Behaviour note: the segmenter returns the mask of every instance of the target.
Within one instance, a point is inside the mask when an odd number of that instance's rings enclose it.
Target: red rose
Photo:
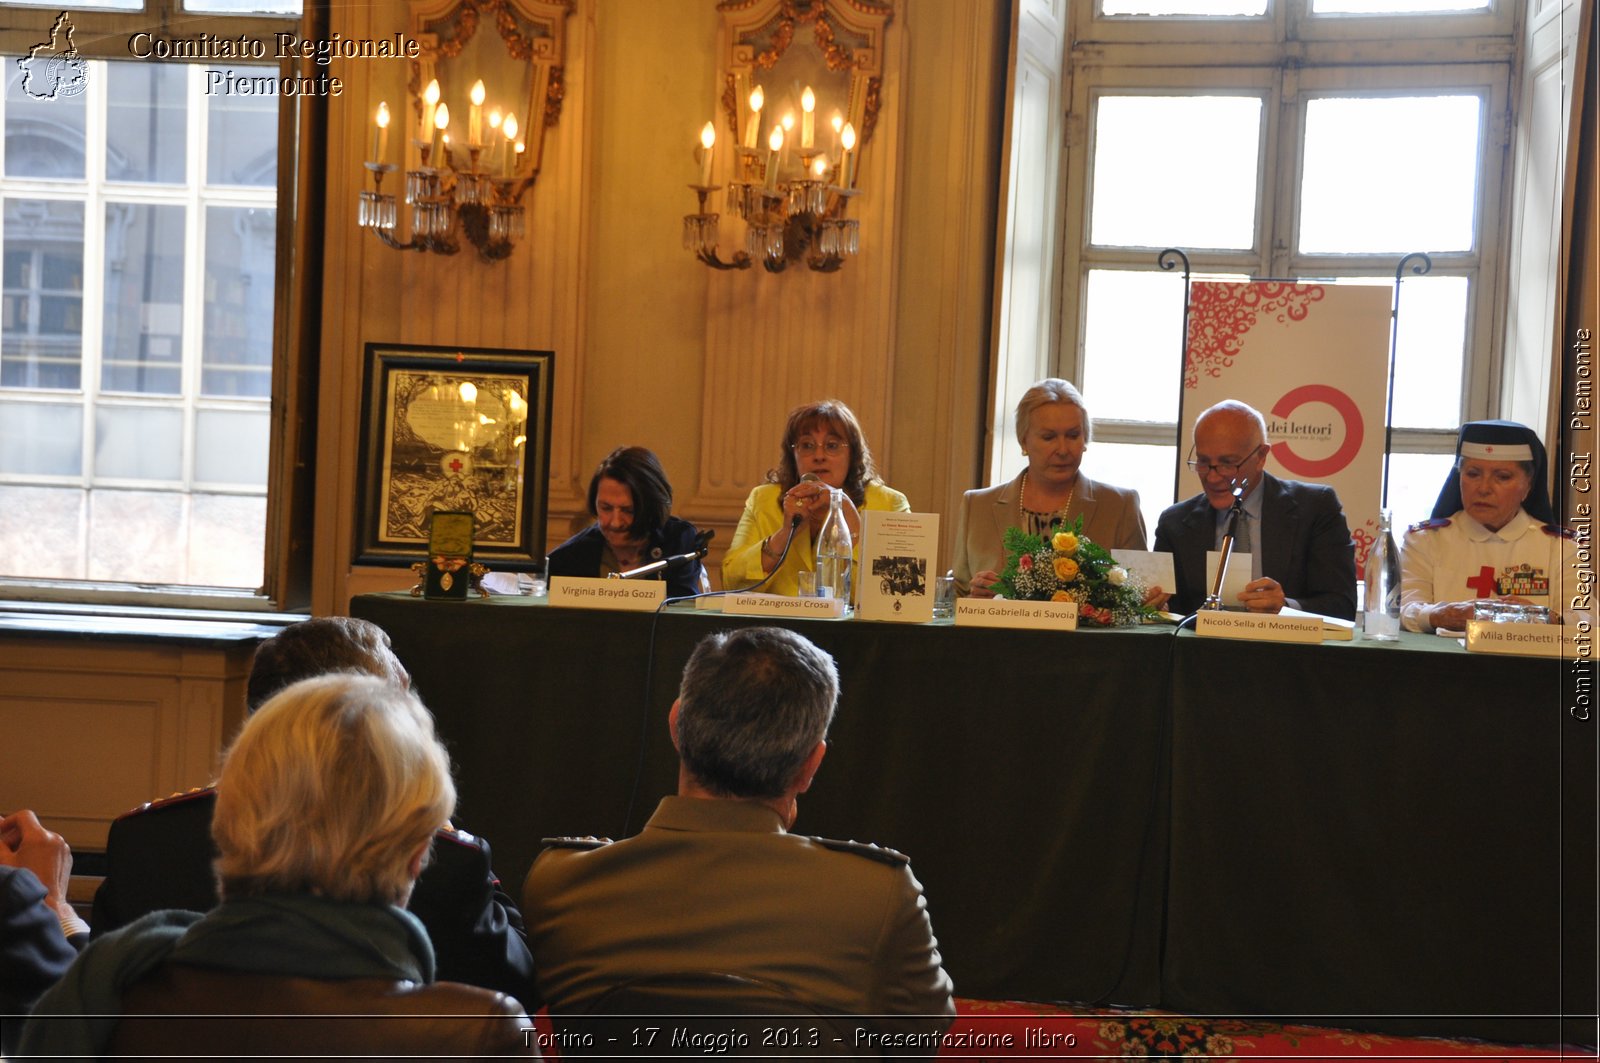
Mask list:
[[[1029,571],[1033,566],[1033,556],[1024,554],[1019,559],[1019,569],[1022,571]]]

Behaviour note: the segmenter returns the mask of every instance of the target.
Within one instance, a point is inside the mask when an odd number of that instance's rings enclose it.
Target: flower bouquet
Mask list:
[[[1082,516],[1069,528],[1059,523],[1048,537],[1027,533],[1013,526],[1004,533],[1005,565],[993,587],[996,594],[1011,600],[1076,601],[1080,624],[1110,627],[1136,624],[1156,611],[1143,603],[1145,588],[1102,547],[1081,533]]]

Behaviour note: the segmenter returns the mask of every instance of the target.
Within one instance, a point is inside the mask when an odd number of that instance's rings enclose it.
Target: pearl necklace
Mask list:
[[[1076,481],[1070,490],[1066,500],[1057,513],[1052,516],[1047,514],[1038,514],[1048,518],[1046,529],[1057,524],[1064,524],[1075,493]],[[1028,476],[1025,469],[1021,476],[1018,500],[1018,527],[1021,528],[1025,523],[1025,514],[1032,511],[1025,510],[1025,496]]]

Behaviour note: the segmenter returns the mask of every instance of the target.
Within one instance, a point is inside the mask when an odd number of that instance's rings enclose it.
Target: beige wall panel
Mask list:
[[[581,422],[582,330],[585,291],[585,153],[587,149],[587,73],[594,29],[593,3],[582,3],[569,19],[564,101],[558,124],[547,129],[540,176],[524,197],[529,233],[507,260],[485,263],[466,240],[455,256],[392,250],[355,225],[355,202],[368,172],[362,166],[370,135],[370,117],[383,99],[399,117],[391,135],[391,154],[399,161],[396,131],[416,122],[406,92],[407,62],[345,62],[346,95],[330,107],[327,269],[329,298],[324,310],[324,355],[319,396],[319,464],[328,471],[317,482],[317,561],[313,591],[314,612],[343,612],[351,594],[410,585],[408,572],[352,567],[364,349],[369,342],[545,349],[556,352],[551,441],[551,506],[554,517],[581,504],[575,495]],[[382,37],[408,28],[407,6],[399,3],[333,6],[331,31],[356,38]],[[410,231],[402,204],[400,236]],[[484,21],[477,32],[494,33],[492,20]]]
[[[87,645],[80,641],[29,640],[1,642],[0,716],[7,735],[7,769],[0,777],[0,809],[31,808],[75,848],[102,848],[112,819],[138,804],[212,779],[221,749],[243,718],[244,682],[253,644],[212,648],[130,643]],[[98,754],[87,767],[82,753],[90,736]]]

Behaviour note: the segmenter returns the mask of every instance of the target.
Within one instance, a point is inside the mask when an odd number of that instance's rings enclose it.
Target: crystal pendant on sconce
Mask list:
[[[820,222],[818,237],[818,251],[824,255],[835,257],[858,254],[859,245],[858,222],[853,219],[837,219]]]
[[[408,170],[405,175],[405,202],[410,205],[422,200],[439,195],[439,176],[437,171],[426,169],[418,170]]]
[[[784,236],[782,223],[773,225],[750,225],[747,230],[747,251],[753,257],[764,257],[774,261],[781,261],[784,255]]]
[[[412,204],[411,226],[413,234],[420,238],[442,239],[449,235],[453,222],[453,213],[448,202],[441,198],[432,198]]]
[[[788,187],[786,208],[789,214],[807,213],[817,215],[823,214],[826,206],[827,187],[820,181],[796,181]]]
[[[488,203],[491,198],[490,182],[486,175],[479,173],[464,173],[458,172],[456,176],[455,189],[456,204],[463,205]]]
[[[397,212],[396,197],[391,194],[363,190],[360,194],[358,210],[358,225],[364,228],[374,228],[388,230],[393,230],[397,222]]]
[[[684,220],[682,241],[685,249],[697,254],[703,251],[714,251],[718,238],[718,215],[714,213],[685,215]]]
[[[496,205],[489,208],[488,235],[491,242],[496,243],[520,240],[525,236],[525,209],[519,205]]]

